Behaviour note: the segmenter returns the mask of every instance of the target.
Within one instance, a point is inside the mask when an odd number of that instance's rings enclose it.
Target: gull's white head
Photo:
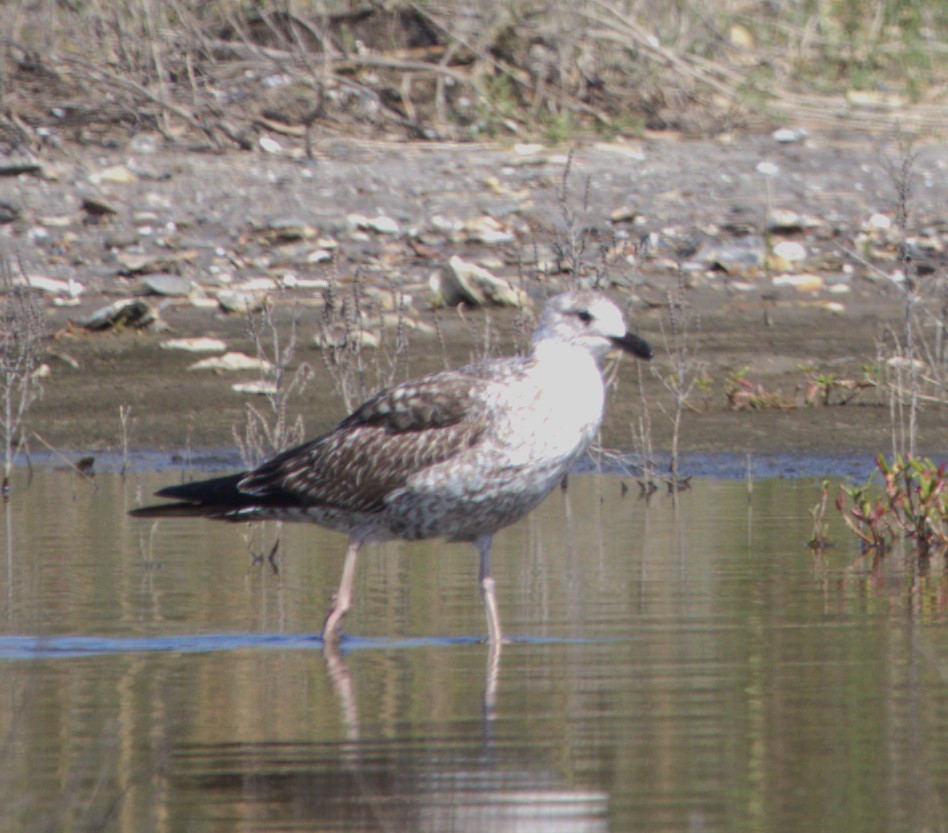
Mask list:
[[[543,342],[551,341],[564,345],[583,347],[598,363],[613,349],[621,349],[645,360],[652,358],[652,349],[644,339],[626,330],[625,322],[619,308],[606,296],[590,290],[578,290],[555,295],[545,305],[533,338],[534,350]]]

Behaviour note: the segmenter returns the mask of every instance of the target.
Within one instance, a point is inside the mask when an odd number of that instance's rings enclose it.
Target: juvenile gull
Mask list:
[[[279,454],[252,471],[164,488],[156,494],[179,502],[137,508],[130,514],[143,517],[197,516],[232,521],[282,520],[312,522],[349,535],[341,582],[325,620],[322,633],[325,643],[338,639],[341,620],[350,607],[357,556],[363,544],[377,540],[438,538],[475,543],[480,555],[479,577],[491,643],[502,640],[490,562],[492,535],[526,515],[544,499],[585,452],[601,424],[605,394],[600,362],[615,347],[647,360],[653,355],[647,341],[625,329],[622,313],[606,296],[590,291],[572,291],[552,297],[543,310],[527,356],[486,361],[456,370],[438,372],[382,390],[326,434]]]

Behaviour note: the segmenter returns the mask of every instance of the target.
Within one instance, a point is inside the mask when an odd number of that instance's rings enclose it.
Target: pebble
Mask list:
[[[614,223],[631,222],[635,220],[640,214],[634,206],[623,206],[612,211],[610,215],[610,221]]]
[[[277,386],[274,382],[265,380],[255,380],[255,381],[236,383],[231,385],[232,390],[238,393],[256,395],[275,396],[278,392]]]
[[[264,136],[259,139],[258,145],[264,152],[272,154],[280,153],[283,149],[280,143],[270,137]]]
[[[263,306],[263,302],[261,298],[255,294],[228,290],[219,292],[217,296],[217,302],[222,309],[227,312],[246,314],[260,310]]]
[[[82,198],[81,204],[81,208],[91,216],[100,217],[110,215],[118,214],[118,208],[111,203],[100,197],[88,195]]]
[[[515,240],[514,234],[493,217],[486,215],[468,219],[463,223],[461,229],[461,234],[464,240],[477,243],[492,244],[511,242]]]
[[[779,143],[793,143],[798,142],[804,139],[808,136],[808,132],[802,128],[781,128],[776,130],[771,134],[773,139]]]
[[[824,285],[823,279],[819,275],[808,273],[802,273],[800,274],[786,274],[774,276],[772,282],[775,287],[790,287],[800,292],[812,292],[819,291]]]
[[[767,161],[761,161],[756,166],[756,171],[761,174],[770,177],[777,176],[780,172],[780,167],[775,163]]]
[[[188,370],[238,371],[251,370],[266,370],[272,368],[269,363],[257,357],[252,357],[240,352],[228,352],[223,355],[201,360],[189,366]]]
[[[286,218],[279,218],[269,222],[264,230],[267,237],[274,241],[281,241],[290,242],[309,239],[317,236],[319,230],[301,219],[290,217]]]
[[[189,279],[170,274],[154,274],[149,276],[142,281],[142,286],[148,293],[161,296],[174,297],[181,297],[189,295],[192,290],[192,283]]]
[[[498,305],[521,307],[525,300],[524,294],[514,289],[509,282],[494,275],[484,267],[466,261],[456,255],[449,260],[448,264],[432,277],[431,287],[435,297],[435,302],[450,307],[463,303],[474,306],[483,306],[490,303]]]
[[[179,350],[191,352],[222,352],[226,351],[227,346],[225,342],[219,339],[207,337],[194,337],[192,338],[182,338],[172,339],[165,341],[160,344],[160,349],[175,350]]]
[[[110,184],[129,185],[138,182],[138,178],[126,165],[114,165],[92,173],[88,177],[89,181],[96,185],[105,184]]]
[[[85,291],[85,287],[79,282],[72,278],[65,281],[49,277],[33,275],[31,276],[19,276],[13,279],[14,285],[28,286],[51,295],[77,298]]]
[[[807,256],[807,251],[805,246],[798,242],[794,241],[782,241],[773,246],[773,253],[778,257],[791,263],[795,263],[805,260]]]
[[[722,269],[731,275],[749,277],[757,275],[764,265],[766,252],[763,242],[758,236],[750,236],[731,240],[714,240],[703,243],[691,258],[693,262]]]
[[[157,315],[148,303],[140,299],[122,299],[97,310],[87,317],[76,322],[81,327],[95,331],[103,330],[112,327],[127,326],[139,328],[151,325],[158,321]]]

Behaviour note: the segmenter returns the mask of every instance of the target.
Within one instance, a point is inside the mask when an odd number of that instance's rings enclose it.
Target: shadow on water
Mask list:
[[[167,474],[99,475],[93,485],[62,472],[38,471],[29,486],[19,483],[7,513],[0,606],[0,830],[257,831],[289,830],[548,831],[816,830],[905,831],[945,829],[948,782],[948,586],[942,565],[921,576],[896,559],[873,570],[846,540],[819,558],[804,547],[819,480],[759,479],[750,498],[741,481],[697,479],[675,504],[661,492],[646,504],[615,477],[577,477],[526,520],[498,536],[494,558],[500,608],[511,642],[490,651],[476,580],[476,557],[468,546],[433,543],[383,545],[367,551],[340,652],[325,650],[315,631],[338,578],[344,541],[313,526],[284,527],[278,573],[250,557],[259,544],[234,526],[201,522],[149,524],[127,518],[126,510],[167,480]]]

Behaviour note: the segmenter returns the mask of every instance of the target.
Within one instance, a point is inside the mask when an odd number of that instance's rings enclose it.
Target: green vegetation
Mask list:
[[[852,487],[843,486],[835,504],[847,525],[861,542],[864,551],[884,556],[896,540],[908,538],[923,559],[948,547],[948,481],[945,464],[937,465],[929,459],[898,455],[890,462],[881,454],[876,461],[876,470],[866,483]],[[882,483],[876,484],[877,477]]]

